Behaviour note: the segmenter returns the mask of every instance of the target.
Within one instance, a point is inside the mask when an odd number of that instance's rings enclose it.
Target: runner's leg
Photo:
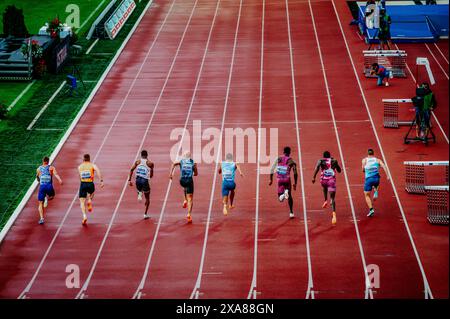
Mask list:
[[[145,200],[145,215],[147,215],[150,201],[150,192],[144,192]]]
[[[233,208],[234,208],[233,203],[235,194],[235,190],[234,189],[230,191],[230,196],[229,194],[230,198],[230,207]]]

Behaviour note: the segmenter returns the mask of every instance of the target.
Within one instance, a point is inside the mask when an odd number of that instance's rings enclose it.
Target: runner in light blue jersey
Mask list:
[[[389,176],[387,173],[386,167],[382,161],[374,156],[374,152],[373,149],[368,149],[368,156],[362,160],[362,170],[365,175],[364,190],[365,199],[369,209],[368,217],[372,217],[374,214],[373,202],[378,198],[378,193],[380,178],[379,168],[382,167],[386,173],[387,177],[387,180],[389,180]],[[371,195],[372,190],[374,190],[373,200],[372,202]]]
[[[52,200],[55,196],[55,192],[53,186],[53,175],[58,181],[62,186],[62,181],[56,170],[54,166],[49,165],[49,159],[46,155],[43,159],[42,165],[37,168],[36,174],[36,178],[39,183],[38,198],[38,208],[40,217],[39,222],[40,225],[44,224],[44,211],[48,204],[48,200]]]
[[[228,215],[229,210],[234,208],[233,203],[235,192],[236,185],[235,180],[235,174],[237,169],[241,177],[244,176],[240,168],[239,164],[233,161],[233,156],[230,152],[226,156],[226,160],[222,162],[218,169],[218,173],[222,175],[222,186],[223,208],[223,212],[225,216]],[[230,199],[230,203],[228,206],[228,196]]]

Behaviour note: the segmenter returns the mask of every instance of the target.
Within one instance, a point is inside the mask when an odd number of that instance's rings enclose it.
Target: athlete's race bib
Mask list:
[[[192,177],[193,173],[193,163],[184,163],[182,164],[181,173],[182,177]]]
[[[145,178],[148,179],[148,174],[149,170],[146,167],[142,166],[138,166],[136,171],[136,175],[139,177]]]
[[[333,169],[330,168],[323,171],[323,176],[327,178],[334,177],[335,175],[335,173]]]
[[[41,175],[40,178],[40,183],[43,184],[47,184],[51,183],[51,176],[46,174],[47,175]]]
[[[223,173],[223,176],[224,180],[233,180],[233,172],[230,170],[225,170],[221,173]]]
[[[288,171],[288,167],[286,166],[277,166],[277,174],[280,175],[287,175]]]
[[[91,172],[89,171],[81,171],[81,174],[80,172],[81,179],[90,179],[91,177]]]

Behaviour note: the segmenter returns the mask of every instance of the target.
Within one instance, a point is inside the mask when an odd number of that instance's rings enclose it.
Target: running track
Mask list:
[[[29,201],[0,247],[0,296],[6,298],[330,298],[424,298],[425,278],[429,285],[428,297],[448,298],[448,229],[427,224],[425,198],[404,193],[403,160],[448,160],[448,141],[436,127],[437,143],[428,147],[402,144],[403,130],[385,130],[382,126],[381,98],[411,97],[414,84],[411,78],[394,80],[390,88],[378,88],[360,72],[361,52],[365,47],[348,23],[351,17],[345,1],[254,1],[158,0],[148,11],[54,162],[65,182],[64,188],[56,185],[57,197],[49,206],[45,226],[38,228],[35,196]],[[279,128],[279,153],[284,145],[290,145],[299,169],[299,181],[294,200],[296,218],[289,220],[287,206],[277,203],[275,186],[268,187],[268,175],[256,173],[268,164],[249,162],[247,151],[242,168],[246,177],[237,177],[236,209],[225,218],[221,212],[220,183],[215,162],[199,164],[199,175],[195,181],[194,223],[187,226],[181,205],[182,193],[176,178],[169,182],[170,151],[175,142],[169,139],[174,127],[192,129],[194,120],[201,120],[203,128],[213,127],[223,132],[224,128]],[[383,151],[393,179],[393,185],[384,177],[376,217],[368,220],[361,188],[360,161],[369,146],[379,155]],[[331,227],[329,210],[321,210],[321,187],[310,182],[314,166],[324,149],[329,149],[346,169],[339,177],[337,198],[338,226]],[[105,189],[98,189],[88,227],[83,228],[76,196],[78,183],[76,167],[82,154],[88,151],[105,175]],[[151,196],[150,220],[142,220],[142,204],[137,204],[135,190],[125,185],[129,167],[142,147],[149,150],[156,167]],[[416,56],[428,56],[437,82],[435,89],[439,104],[436,114],[448,139],[448,64],[434,45],[429,46],[437,62],[424,44],[406,45],[412,70]],[[66,267],[69,263],[79,265],[81,273],[81,288],[66,289]],[[381,270],[380,287],[368,290],[366,286],[366,266],[377,264]],[[258,138],[259,151],[254,153],[263,160],[271,148]],[[437,44],[448,62],[448,41]]]

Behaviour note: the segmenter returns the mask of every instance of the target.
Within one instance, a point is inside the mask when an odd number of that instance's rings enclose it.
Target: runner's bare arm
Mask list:
[[[103,181],[103,178],[101,172],[98,167],[97,165],[93,164],[94,170],[97,174],[97,175],[100,179],[100,186],[102,189],[104,185]]]
[[[296,163],[293,160],[292,163],[292,167],[294,175],[294,180],[293,189],[296,190],[297,182],[298,178],[297,167]]]
[[[194,175],[195,176],[199,175],[198,174],[197,165],[196,162],[193,167]]]
[[[341,171],[342,171],[340,166],[339,165],[338,161],[336,160],[334,160],[335,164],[336,171],[339,173],[341,173]]]
[[[128,180],[130,186],[133,186],[133,184],[131,180],[133,175],[134,170],[135,170],[138,165],[138,161],[136,161],[130,169],[130,172]]]
[[[63,183],[63,182],[59,175],[58,174],[55,168],[55,167],[52,166],[51,168],[53,172],[53,174],[60,184],[61,186]]]
[[[364,158],[362,161],[362,172],[364,173],[365,172],[365,168],[364,168],[366,163],[366,159]]]
[[[277,164],[279,160],[279,158],[277,158],[275,162],[273,164],[271,168],[270,175],[270,179],[269,186],[272,185],[273,181],[273,177],[275,170]]]
[[[175,167],[180,165],[180,162],[173,162],[171,166],[169,177],[171,180],[173,177],[173,172]]]
[[[36,178],[39,183],[40,181],[40,172],[38,168],[36,171]]]
[[[222,171],[221,166],[222,165],[219,165],[218,170],[218,174],[220,175]]]
[[[378,160],[379,165],[380,165],[383,169],[386,175],[387,179],[388,181],[389,179],[389,175],[387,171],[387,169],[383,161],[379,159]]]
[[[318,171],[319,173],[320,165],[320,160],[319,160],[316,165],[316,166],[315,170],[313,174],[312,183],[315,183],[316,178]]]
[[[245,176],[244,175],[241,170],[240,165],[239,163],[236,163],[236,168],[238,171],[241,177]]]
[[[154,170],[154,163],[150,161],[147,161],[147,165],[149,166],[150,170],[150,178],[153,178]]]

